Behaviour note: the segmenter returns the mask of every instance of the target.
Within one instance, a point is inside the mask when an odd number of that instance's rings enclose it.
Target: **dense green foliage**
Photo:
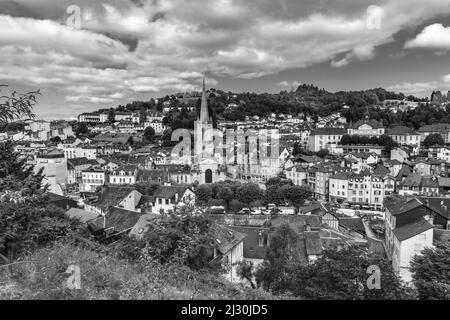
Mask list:
[[[162,264],[181,265],[185,265],[195,270],[205,269],[214,270],[220,270],[220,263],[216,264],[210,262],[214,259],[214,253],[212,249],[214,245],[214,238],[213,227],[210,221],[203,216],[182,215],[170,215],[149,221],[145,234],[141,237],[133,239],[125,239],[120,243],[116,247],[122,256],[133,261],[156,261]]]
[[[310,299],[356,300],[375,299],[407,299],[414,298],[413,292],[405,286],[394,272],[390,262],[378,256],[368,254],[367,249],[353,246],[340,250],[327,250],[313,263],[307,263],[300,255],[300,236],[288,225],[284,225],[276,230],[268,248],[265,262],[255,273],[258,284],[276,294],[288,292],[295,296]],[[370,266],[377,266],[380,270],[380,288],[370,289],[367,282],[370,275],[367,271]]]
[[[431,134],[427,136],[422,143],[423,146],[427,148],[428,148],[435,145],[444,146],[445,142],[444,139],[441,134]]]
[[[206,271],[194,271],[185,266],[171,265],[162,265],[155,262],[146,261],[141,263],[131,262],[120,258],[115,254],[97,246],[92,248],[76,243],[61,242],[46,248],[38,250],[23,258],[29,263],[23,263],[12,266],[10,272],[0,269],[0,300],[29,300],[66,300],[70,299],[89,300],[109,300],[113,299],[128,300],[153,300],[158,299],[169,300],[178,299],[189,300],[222,299],[261,300],[278,298],[259,290],[253,290],[230,284],[219,277]],[[81,285],[81,290],[70,290],[65,286],[70,275],[65,272],[70,264],[80,267]]]
[[[450,299],[450,245],[447,241],[438,243],[434,248],[426,248],[423,250],[421,255],[416,255],[411,262],[411,268],[413,283],[416,288],[417,288],[419,299],[444,300]]]

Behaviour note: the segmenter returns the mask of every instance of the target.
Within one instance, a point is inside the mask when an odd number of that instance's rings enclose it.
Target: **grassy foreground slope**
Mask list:
[[[217,276],[211,274],[195,272],[186,267],[174,266],[165,266],[155,263],[147,263],[143,265],[137,265],[108,254],[73,244],[57,243],[50,247],[41,249],[23,259],[24,263],[15,264],[9,268],[0,268],[0,299],[167,299],[274,299],[275,297],[262,291],[246,288],[228,283]],[[80,267],[81,281],[81,290],[71,290],[66,287],[67,279],[71,276],[65,272],[69,265],[76,265]]]

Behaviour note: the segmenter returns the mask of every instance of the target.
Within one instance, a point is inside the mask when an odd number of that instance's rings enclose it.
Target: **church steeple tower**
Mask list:
[[[206,123],[210,122],[210,118],[208,109],[208,105],[207,101],[205,83],[205,78],[203,78],[202,90],[201,107],[199,121],[202,123]]]

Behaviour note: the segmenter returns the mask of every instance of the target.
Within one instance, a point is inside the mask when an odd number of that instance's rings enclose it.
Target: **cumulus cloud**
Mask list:
[[[388,87],[387,90],[389,90],[397,92],[401,92],[407,95],[412,95],[420,97],[425,97],[430,95],[432,91],[439,90],[446,92],[450,89],[450,73],[441,77],[440,81],[420,82],[413,83],[407,82]]]
[[[377,47],[392,41],[395,34],[404,28],[417,25],[442,14],[448,7],[447,0],[388,0],[378,0],[377,12],[381,12],[379,28],[369,28],[367,21],[372,0],[351,1],[347,0],[278,0],[200,0],[187,2],[179,0],[142,0],[93,2],[86,0],[62,0],[57,2],[49,0],[17,0],[24,9],[16,16],[11,12],[0,16],[0,80],[12,81],[56,91],[75,106],[84,103],[114,103],[131,98],[137,94],[147,94],[168,90],[186,91],[199,88],[200,79],[204,73],[209,74],[208,85],[215,85],[220,77],[250,79],[325,62],[334,67],[342,67],[355,62],[375,58]],[[66,6],[74,3],[81,7],[81,31],[66,26]]]
[[[446,51],[450,51],[450,27],[445,27],[441,24],[436,23],[428,26],[423,29],[415,38],[410,40],[405,43],[405,48],[409,49],[416,48],[422,48],[435,50]]]

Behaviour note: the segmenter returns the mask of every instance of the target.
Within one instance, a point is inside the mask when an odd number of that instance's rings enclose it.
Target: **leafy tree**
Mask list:
[[[254,274],[255,272],[253,263],[248,261],[242,261],[238,263],[237,268],[237,273],[238,277],[242,280],[247,280],[247,281],[253,289],[256,289],[257,287],[253,280]]]
[[[0,96],[0,125],[4,125],[17,119],[24,118],[34,118],[33,107],[39,102],[35,99],[37,95],[40,95],[40,90],[36,91],[28,92],[23,94],[13,91],[8,95],[4,95]],[[0,85],[0,91],[2,87],[7,87],[4,85]]]
[[[127,141],[126,144],[130,145],[131,146],[135,145],[134,144],[134,140],[133,136],[130,136]]]
[[[424,300],[446,300],[450,299],[450,278],[449,274],[450,270],[450,243],[446,241],[436,244],[435,248],[426,248],[423,250],[421,255],[414,256],[410,264],[411,268],[413,283],[417,289],[419,299]]]
[[[249,208],[251,203],[262,198],[263,194],[263,192],[257,184],[251,183],[247,183],[239,187],[236,191],[236,199],[241,202],[246,204]]]
[[[0,132],[17,131],[23,131],[25,127],[24,123],[20,122],[10,122],[12,123],[7,123],[2,126],[0,126]]]
[[[300,252],[304,252],[299,247],[299,236],[288,224],[284,224],[275,230],[275,231],[271,237],[269,246],[266,251],[266,259],[256,272],[255,275],[257,283],[267,290],[279,293],[285,291],[289,288],[289,284],[291,275],[289,274],[293,266],[300,258]]]
[[[110,108],[108,114],[108,122],[110,123],[114,123],[115,121],[115,110],[114,108]]]
[[[214,227],[207,218],[203,216],[181,215],[168,215],[151,221],[148,226],[148,229],[141,240],[126,239],[119,245],[119,255],[135,261],[155,261],[162,264],[181,265],[185,265],[194,270],[206,269],[215,270],[221,270],[220,264],[211,263],[214,257],[214,251],[213,249],[215,244]]]
[[[300,186],[294,186],[285,186],[280,189],[280,192],[289,203],[297,208],[304,204],[305,200],[310,198],[312,194],[310,190],[304,187]]]
[[[197,204],[204,205],[206,205],[208,202],[212,197],[212,188],[210,185],[204,184],[205,185],[200,185],[196,188],[194,192],[195,192],[196,200]]]
[[[429,134],[424,140],[422,144],[424,147],[428,148],[434,145],[438,145],[442,146],[446,143],[440,134]]]
[[[224,200],[227,206],[227,209],[229,205],[231,200],[233,200],[234,196],[234,192],[233,191],[230,187],[226,186],[224,186],[220,188],[217,194],[218,198]]]
[[[301,153],[301,148],[298,142],[295,142],[293,146],[293,149],[292,154],[295,156]]]
[[[54,136],[56,137],[53,137],[49,140],[54,143],[59,143],[63,140],[58,136]]]
[[[334,250],[326,250],[323,255],[312,264],[297,264],[292,270],[288,287],[294,295],[308,299],[357,300],[385,300],[406,299],[415,298],[412,290],[405,286],[393,270],[391,264],[385,259],[378,256],[369,255],[367,249],[353,246],[340,251]],[[370,266],[377,266],[380,270],[380,288],[369,288],[368,281],[370,275],[367,271]]]
[[[278,205],[282,202],[284,198],[280,191],[280,189],[279,185],[275,184],[271,184],[273,185],[268,185],[266,188],[265,195],[264,199],[267,204],[272,203]]]
[[[74,133],[75,133],[77,137],[88,134],[89,132],[89,130],[86,123],[78,123],[73,126]]]
[[[147,127],[144,132],[143,134],[144,138],[147,142],[154,142],[155,132],[154,128],[150,127]]]
[[[327,149],[323,149],[319,150],[316,154],[318,157],[323,158],[329,154],[329,150]]]
[[[4,143],[0,143],[0,200],[4,198],[18,200],[24,197],[41,196],[47,189],[42,187],[42,182],[44,178],[42,169],[35,173],[34,170],[34,166],[31,166],[26,163],[26,158],[22,157],[19,153],[14,151],[12,143],[8,141]]]
[[[34,250],[47,244],[64,237],[70,233],[78,230],[79,224],[65,216],[64,211],[56,207],[46,206],[42,200],[29,200],[21,202],[5,201],[0,203],[0,254],[7,256],[10,261],[18,257],[20,254]]]

